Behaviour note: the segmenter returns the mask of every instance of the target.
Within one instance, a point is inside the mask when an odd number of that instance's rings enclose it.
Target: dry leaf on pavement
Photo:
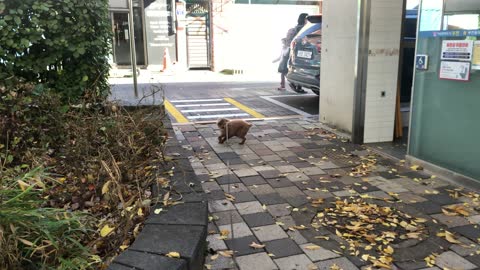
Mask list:
[[[253,242],[249,245],[249,246],[255,249],[260,249],[265,247],[265,245],[260,244]]]

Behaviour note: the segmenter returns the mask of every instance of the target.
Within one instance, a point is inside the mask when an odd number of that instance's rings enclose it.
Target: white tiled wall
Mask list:
[[[371,2],[371,8],[370,34],[369,49],[370,53],[368,63],[367,87],[366,100],[365,122],[364,143],[392,141],[393,139],[395,115],[395,108],[397,85],[399,54],[400,45],[403,1],[397,0],[375,0]],[[385,98],[381,95],[384,90]]]
[[[354,92],[355,82],[355,65],[357,29],[357,5],[356,1],[348,0],[323,0],[322,50],[320,84],[320,122],[334,126],[338,129],[348,133],[352,130]]]

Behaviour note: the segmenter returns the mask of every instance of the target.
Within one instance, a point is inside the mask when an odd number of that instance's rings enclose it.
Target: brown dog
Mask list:
[[[243,120],[239,119],[230,120],[225,118],[222,118],[217,121],[217,124],[221,131],[221,135],[218,137],[220,145],[221,144],[223,144],[227,139],[227,132],[228,134],[228,139],[234,136],[238,137],[239,138],[243,140],[239,143],[242,145],[246,142],[246,137],[245,137],[249,130],[252,125],[252,124],[249,123]]]

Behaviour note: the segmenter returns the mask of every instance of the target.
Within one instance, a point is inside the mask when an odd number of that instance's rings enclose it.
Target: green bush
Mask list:
[[[108,0],[0,0],[0,80],[8,82],[8,78],[15,77],[20,77],[35,83],[42,83],[60,92],[66,101],[75,101],[82,97],[93,98],[105,98],[109,92],[108,77],[109,68],[108,57],[110,50],[111,31],[108,13]]]

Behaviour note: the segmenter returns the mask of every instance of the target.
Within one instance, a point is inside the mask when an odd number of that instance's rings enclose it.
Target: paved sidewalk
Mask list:
[[[190,161],[209,198],[210,223],[209,232],[209,252],[205,269],[289,269],[476,269],[480,264],[479,231],[478,226],[480,220],[478,194],[458,187],[425,172],[419,167],[408,167],[403,163],[385,159],[319,128],[315,122],[307,120],[280,120],[276,121],[255,122],[250,131],[246,144],[241,146],[238,139],[231,139],[228,144],[220,145],[217,141],[218,131],[215,125],[177,126],[177,137],[190,145],[196,154]]]

